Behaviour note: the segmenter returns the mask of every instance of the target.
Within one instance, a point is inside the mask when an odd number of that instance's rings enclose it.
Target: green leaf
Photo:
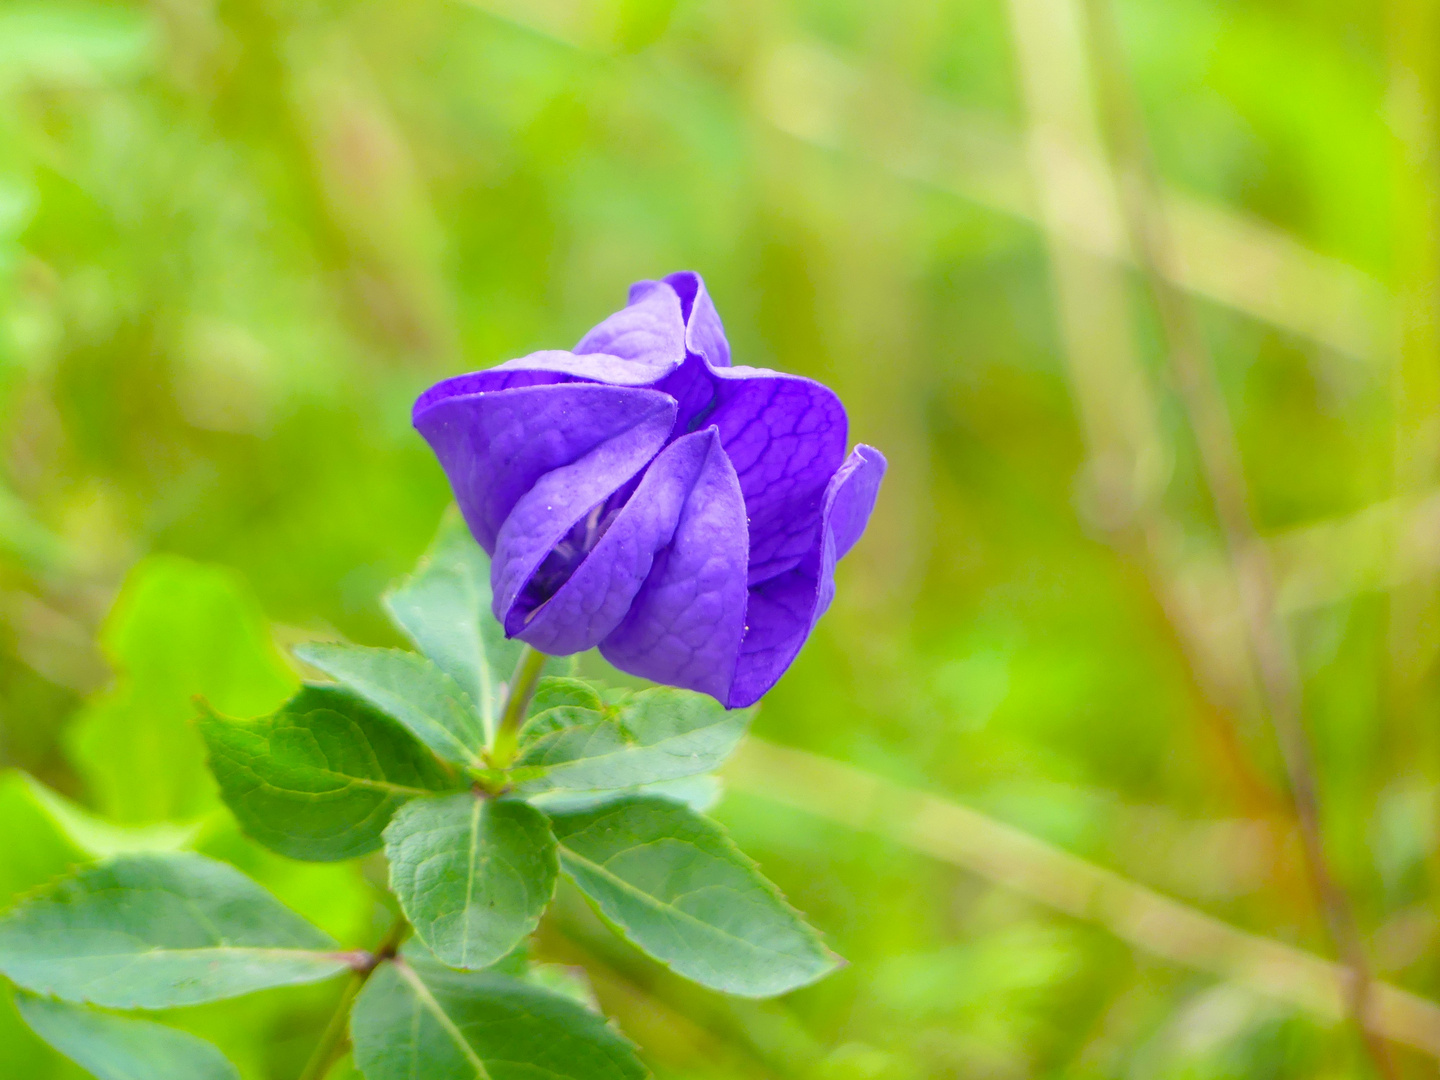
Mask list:
[[[552,815],[552,826],[559,842],[562,867],[609,921],[616,925],[633,943],[680,974],[708,987],[747,997],[773,996],[813,982],[837,966],[818,936],[716,824],[679,803],[655,797],[632,797],[586,812]]]
[[[555,707],[570,706],[596,711],[603,710],[604,704],[598,691],[589,683],[578,678],[548,676],[540,680],[527,710],[527,717],[532,718]]]
[[[419,649],[464,689],[479,711],[487,737],[493,734],[503,700],[505,680],[510,678],[523,646],[519,641],[507,640],[491,612],[490,560],[471,535],[454,507],[446,514],[436,538],[416,572],[387,594],[383,600],[394,621]]]
[[[0,978],[0,1076],[25,1080],[55,1080],[63,1074],[66,1080],[73,1080],[75,1072],[58,1054],[26,1025],[15,1006],[15,998],[23,993]]]
[[[145,1020],[107,1014],[89,1008],[20,992],[15,999],[17,1009],[31,1029],[55,1049],[102,1080],[239,1080],[239,1072],[213,1045],[189,1033]]]
[[[86,862],[123,854],[184,850],[190,848],[202,832],[202,821],[194,821],[183,824],[163,822],[146,825],[119,825],[98,816],[61,795],[27,774],[20,774],[33,802],[68,839],[86,854],[75,862]]]
[[[271,641],[265,616],[244,583],[234,572],[169,556],[146,558],[131,571],[102,632],[102,645],[113,667],[120,673],[115,686],[92,699],[68,732],[70,751],[104,815],[122,823],[142,823],[197,816],[216,804],[214,783],[206,769],[204,744],[192,725],[194,696],[203,695],[214,707],[230,715],[252,716],[271,712],[295,692],[299,682]]]
[[[529,966],[522,976],[527,982],[568,998],[597,1014],[603,1013],[587,974],[583,968],[553,963],[537,963]]]
[[[229,998],[269,987],[317,981],[348,970],[347,958],[330,939],[232,867],[192,853],[127,855],[78,871],[19,904],[0,924],[0,971],[25,990],[117,1008],[165,1008]]]
[[[383,830],[400,807],[415,797],[455,788],[460,782],[431,753],[395,721],[347,691],[330,686],[308,686],[276,713],[253,720],[234,720],[208,712],[198,722],[210,752],[210,766],[219,781],[223,798],[249,836],[285,856],[312,861],[335,861],[363,855],[380,847]]]
[[[328,643],[308,643],[294,649],[296,656],[326,673],[405,726],[442,759],[467,767],[484,768],[481,752],[486,742],[485,730],[467,694],[456,681],[422,656],[400,650]]]
[[[654,688],[631,695],[615,708],[598,710],[570,704],[558,705],[531,718],[521,732],[518,768],[544,770],[533,778],[527,771],[517,790],[529,793],[556,789],[593,790],[624,788],[705,773],[719,766],[737,745],[753,715],[753,710],[728,710],[706,695],[668,688]]]
[[[368,1080],[542,1080],[642,1080],[647,1074],[629,1043],[600,1017],[569,997],[496,972],[456,972],[437,965],[403,959],[381,965],[362,991],[352,1012],[351,1029],[356,1063]]]
[[[9,907],[12,899],[65,872],[72,866],[86,860],[85,852],[59,825],[37,800],[29,778],[19,771],[9,770],[0,774],[0,821],[5,833],[5,842],[0,845],[0,912]]]
[[[454,967],[479,970],[500,960],[534,930],[553,893],[557,875],[556,845],[544,815],[523,801],[486,799],[468,792],[443,798],[418,800],[402,808],[385,832],[386,850],[391,866],[391,885],[419,939],[443,962]]]
[[[547,815],[566,814],[593,809],[635,796],[656,796],[685,805],[697,813],[704,814],[716,805],[723,794],[723,784],[716,774],[702,774],[668,781],[608,791],[577,791],[555,790],[528,797],[528,801],[544,811]]]

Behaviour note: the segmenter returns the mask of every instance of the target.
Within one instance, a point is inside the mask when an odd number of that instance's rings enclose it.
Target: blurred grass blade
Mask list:
[[[885,838],[919,853],[962,868],[1073,917],[1101,925],[1126,943],[1147,953],[1223,978],[1303,1009],[1331,1023],[1344,1017],[1345,968],[1299,949],[1239,929],[978,812],[945,799],[893,783],[849,765],[751,737],[723,773],[733,789]],[[1440,1059],[1440,1005],[1382,981],[1375,984],[1369,1026],[1375,1033]]]

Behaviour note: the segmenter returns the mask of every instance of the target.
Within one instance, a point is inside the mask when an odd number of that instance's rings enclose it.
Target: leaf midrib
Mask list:
[[[765,948],[688,913],[670,903],[662,903],[658,899],[629,883],[604,866],[574,852],[561,840],[559,846],[563,855],[583,864],[625,892],[653,909],[667,914],[672,912],[682,920],[736,943],[754,952],[795,959],[795,953]]]
[[[283,947],[213,946],[179,949],[160,946],[151,946],[132,951],[111,953],[86,953],[67,957],[51,958],[30,957],[28,962],[40,964],[62,964],[79,961],[142,960],[155,958],[166,959],[191,959],[202,955],[206,956],[238,954],[248,958],[267,958],[325,960],[346,966],[350,954],[343,950],[288,949]]]
[[[415,788],[385,780],[377,780],[353,776],[332,770],[315,768],[314,773],[328,778],[332,777],[343,782],[343,787],[358,787],[387,793],[412,797],[431,797],[443,793],[443,789]],[[260,787],[293,796],[304,796],[317,799],[333,796],[339,792],[310,792],[295,788],[288,788],[263,780]]]
[[[464,908],[466,915],[464,926],[464,936],[461,946],[462,967],[468,965],[471,940],[472,919],[468,918],[473,906],[474,890],[477,876],[477,862],[479,855],[479,827],[484,804],[483,800],[477,798],[471,811],[469,831],[469,845],[467,863],[467,876]]]
[[[425,984],[409,965],[401,961],[391,961],[395,969],[411,988],[421,1002],[432,1014],[461,1051],[475,1072],[475,1080],[490,1080],[490,1075],[483,1061],[468,1042],[463,1033],[444,1010]]]

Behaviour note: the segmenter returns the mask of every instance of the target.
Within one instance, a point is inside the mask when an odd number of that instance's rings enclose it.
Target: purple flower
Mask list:
[[[699,275],[686,272],[632,286],[628,306],[589,331],[572,352],[545,351],[434,385],[415,402],[414,424],[439,456],[472,534],[492,557],[493,611],[508,635],[556,656],[596,647],[619,669],[660,682],[708,693],[732,709],[754,703],[780,678],[833,598],[833,566],[860,539],[887,463],[877,450],[860,444],[846,457],[847,417],[836,394],[810,379],[733,365],[721,322]]]

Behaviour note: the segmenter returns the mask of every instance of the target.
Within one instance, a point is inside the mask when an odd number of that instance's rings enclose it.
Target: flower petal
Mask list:
[[[746,630],[726,703],[729,708],[747,707],[769,690],[792,663],[813,628],[834,597],[834,565],[858,540],[870,516],[886,466],[885,458],[871,446],[858,445],[826,487],[815,545],[797,565],[750,588],[745,621]]]
[[[521,365],[538,357],[571,356],[567,353],[538,353],[519,361],[511,361],[491,369],[454,376],[433,385],[418,398],[412,410],[412,416],[418,428],[420,415],[442,401],[452,398],[464,397],[479,393],[572,381],[569,376],[557,369],[548,369],[543,361],[526,368]]]
[[[699,273],[686,271],[669,275],[663,280],[678,294],[685,326],[685,345],[688,351],[700,356],[712,367],[729,367],[731,360],[731,353],[720,318]]]
[[[656,552],[650,571],[621,623],[600,643],[600,653],[621,670],[659,682],[707,693],[724,702],[730,688],[744,626],[748,538],[744,506],[737,477],[712,428],[679,438],[667,452],[676,454],[669,466],[675,478],[666,481],[667,492],[686,487],[677,481],[694,469],[670,540]]]
[[[609,443],[615,442],[656,453],[673,425],[676,405],[666,395],[650,390],[583,383],[564,383],[455,395],[416,404],[414,423],[440,459],[470,530],[484,549],[493,554],[500,529],[520,499],[551,471],[574,464]],[[616,469],[608,456],[594,458],[596,469]]]
[[[827,483],[844,461],[848,422],[843,406],[834,392],[810,379],[747,367],[712,369],[692,354],[680,368],[654,386],[677,401],[677,433],[692,431],[704,425],[717,427],[726,452],[734,464],[746,504],[751,541],[749,580],[752,585],[792,569],[814,545],[819,530],[821,505]]]
[[[642,281],[632,285],[627,306],[597,325],[582,338],[573,351],[578,355],[601,353],[628,360],[678,365],[685,355],[685,326],[679,298],[674,289],[664,282]]]
[[[658,410],[648,419],[597,445],[580,459],[546,473],[520,498],[498,531],[491,571],[494,613],[509,637],[520,635],[529,612],[516,603],[527,583],[589,513],[595,515],[597,525],[606,500],[635,476],[660,452],[669,433],[674,405],[667,413]],[[558,573],[569,574],[568,562],[577,562],[585,556],[578,549],[559,561]],[[561,654],[580,649],[544,649]]]
[[[617,627],[649,575],[658,554],[673,542],[686,504],[703,473],[714,444],[713,430],[685,436],[665,448],[647,468],[641,481],[597,543],[564,584],[530,616],[528,622],[514,634],[542,651],[554,655],[566,655],[596,646]]]
[[[754,585],[792,569],[816,544],[826,486],[844,462],[848,423],[843,405],[831,390],[811,380],[752,368],[738,367],[720,370],[714,408],[704,419],[718,427],[722,443],[735,468],[746,503],[751,541],[749,580]]]
[[[554,350],[539,352],[506,362],[476,375],[503,376],[511,380],[564,381],[575,379],[625,386],[649,386],[663,379],[680,365],[681,360],[662,358],[657,353],[648,358],[629,359],[602,353],[578,354]]]

